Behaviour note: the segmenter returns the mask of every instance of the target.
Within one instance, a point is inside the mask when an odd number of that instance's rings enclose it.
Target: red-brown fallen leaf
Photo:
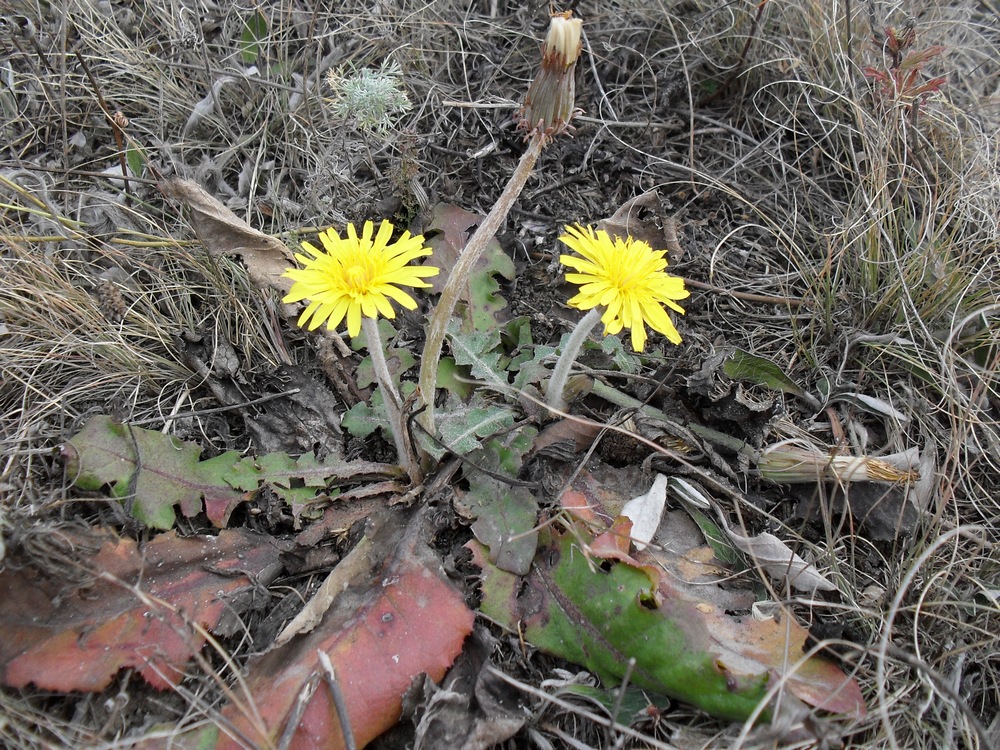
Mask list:
[[[214,630],[225,612],[240,608],[235,598],[277,573],[279,550],[269,537],[242,530],[230,530],[216,536],[178,537],[175,532],[161,534],[140,549],[133,540],[113,539],[113,533],[89,563],[97,577],[90,586],[78,589],[47,577],[30,567],[0,571],[0,681],[10,687],[23,687],[31,683],[43,689],[62,691],[100,691],[108,686],[119,669],[133,666],[156,689],[165,689],[180,682],[187,661],[204,645],[204,639],[191,624]]]
[[[588,545],[587,552],[595,557],[606,560],[616,560],[625,562],[637,566],[641,565],[630,555],[632,520],[624,516],[618,516],[610,528],[600,534]]]
[[[448,582],[435,555],[427,547],[426,509],[419,511],[407,524],[403,513],[394,510],[369,543],[373,559],[334,602],[314,631],[299,635],[251,663],[245,684],[259,718],[233,704],[222,711],[227,720],[224,730],[240,738],[221,736],[217,750],[248,746],[265,747],[276,744],[302,691],[321,672],[318,651],[328,654],[345,699],[351,729],[359,748],[399,721],[403,695],[415,677],[424,672],[438,682],[459,653],[474,623],[474,614],[466,607],[462,595]],[[298,721],[289,750],[344,748],[343,733],[329,690],[321,682]]]
[[[598,523],[598,517],[589,503],[588,499],[583,493],[573,490],[567,490],[559,498],[560,505],[568,510],[575,517],[587,524],[594,524]]]

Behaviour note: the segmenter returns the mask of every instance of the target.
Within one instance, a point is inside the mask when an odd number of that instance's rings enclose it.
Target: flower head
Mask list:
[[[549,29],[542,50],[542,63],[538,74],[530,85],[522,108],[519,114],[519,126],[531,133],[536,127],[550,136],[567,129],[575,111],[575,66],[581,50],[582,19],[572,17],[571,11],[552,16]]]
[[[561,255],[560,262],[578,272],[566,274],[566,280],[580,286],[579,293],[568,301],[569,306],[584,310],[600,306],[606,308],[601,318],[605,335],[618,333],[625,327],[630,328],[633,348],[637,351],[643,351],[647,339],[645,324],[665,335],[673,344],[680,344],[681,338],[663,305],[683,314],[685,310],[675,302],[689,297],[683,279],[666,274],[666,250],[654,251],[646,242],[630,238],[611,238],[606,231],[595,231],[592,227],[566,226],[566,233],[558,239],[581,256]]]
[[[389,299],[394,300],[407,309],[415,309],[418,303],[399,286],[418,288],[431,287],[422,279],[439,274],[437,267],[407,265],[414,259],[431,255],[431,249],[425,247],[423,235],[413,236],[407,231],[395,242],[389,243],[394,227],[388,220],[382,222],[373,239],[373,222],[366,221],[360,238],[353,224],[347,225],[347,236],[343,238],[332,228],[319,234],[323,250],[306,241],[301,244],[308,255],[295,254],[302,267],[289,270],[282,275],[295,281],[292,288],[282,301],[291,304],[308,298],[309,304],[299,317],[298,325],[313,330],[326,321],[330,329],[336,329],[346,316],[348,332],[352,338],[360,333],[362,316],[376,318],[379,314],[391,319],[396,316]]]

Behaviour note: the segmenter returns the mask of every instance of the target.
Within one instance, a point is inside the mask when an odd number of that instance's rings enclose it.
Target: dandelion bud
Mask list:
[[[520,126],[530,133],[536,129],[547,135],[554,135],[566,129],[574,113],[575,99],[575,65],[581,50],[582,19],[572,18],[572,13],[568,11],[552,17],[546,39],[543,45],[541,69],[531,84],[520,113]]]
[[[550,64],[561,70],[567,69],[577,61],[581,48],[582,19],[572,18],[572,12],[568,11],[552,17],[543,49],[543,65]]]

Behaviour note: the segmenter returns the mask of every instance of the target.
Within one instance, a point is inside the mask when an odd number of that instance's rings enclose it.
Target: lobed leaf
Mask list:
[[[83,490],[98,491],[109,485],[115,497],[123,501],[133,517],[152,528],[170,529],[176,520],[175,505],[187,517],[194,517],[204,509],[210,520],[217,526],[225,526],[233,509],[243,500],[243,495],[228,484],[224,476],[239,460],[239,453],[232,451],[205,461],[199,461],[201,447],[161,433],[114,422],[110,417],[101,415],[91,418],[80,432],[61,447],[68,474],[76,486]]]
[[[508,305],[499,294],[500,288],[495,276],[511,280],[515,275],[514,263],[503,251],[499,243],[494,238],[488,244],[475,265],[462,296],[468,306],[462,314],[465,330],[489,331],[496,328],[498,314]],[[427,245],[432,248],[434,263],[445,270],[453,267],[468,241],[473,227],[479,223],[483,217],[469,212],[456,205],[440,203],[434,207],[431,219],[424,232],[428,236]],[[435,292],[440,292],[447,281],[447,273],[431,280]]]
[[[470,476],[471,490],[460,498],[460,502],[475,519],[471,529],[478,540],[488,547],[490,561],[502,570],[523,575],[528,573],[537,545],[538,535],[535,529],[538,516],[538,501],[525,487],[510,486],[479,472],[473,472]]]
[[[301,502],[316,495],[317,490],[339,480],[357,480],[401,476],[399,466],[363,461],[347,461],[333,453],[320,462],[311,453],[295,458],[279,451],[258,457],[241,457],[235,450],[203,461],[199,460],[201,447],[158,432],[117,423],[106,416],[95,416],[62,448],[68,474],[79,489],[98,491],[109,485],[113,496],[124,501],[133,517],[153,528],[167,529],[172,527],[176,519],[175,507],[179,507],[184,517],[193,517],[203,510],[215,526],[225,526],[234,508],[246,498],[246,494],[268,485],[288,503]]]
[[[166,532],[140,547],[132,540],[118,539],[107,529],[107,540],[93,558],[85,561],[97,576],[89,586],[74,589],[28,566],[0,571],[0,678],[7,687],[23,688],[30,683],[45,691],[101,691],[109,686],[118,670],[132,666],[153,688],[166,689],[179,683],[189,660],[205,643],[202,627],[214,632],[228,611],[231,617],[244,609],[255,586],[269,583],[280,569],[279,547],[271,537],[244,530],[224,530],[217,536],[178,537],[175,532]]]

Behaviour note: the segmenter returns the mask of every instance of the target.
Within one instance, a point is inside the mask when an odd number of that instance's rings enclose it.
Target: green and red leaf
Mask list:
[[[0,570],[0,681],[8,687],[24,687],[31,683],[42,689],[61,691],[99,691],[107,687],[121,668],[133,667],[154,687],[160,690],[178,684],[191,657],[205,645],[204,630],[215,631],[226,612],[238,612],[247,602],[242,598],[277,572],[279,549],[270,537],[243,530],[227,530],[216,536],[179,537],[173,532],[164,533],[139,548],[134,541],[114,538],[111,531],[95,557],[85,561],[96,577],[87,587],[75,587],[59,582],[29,566]]]

